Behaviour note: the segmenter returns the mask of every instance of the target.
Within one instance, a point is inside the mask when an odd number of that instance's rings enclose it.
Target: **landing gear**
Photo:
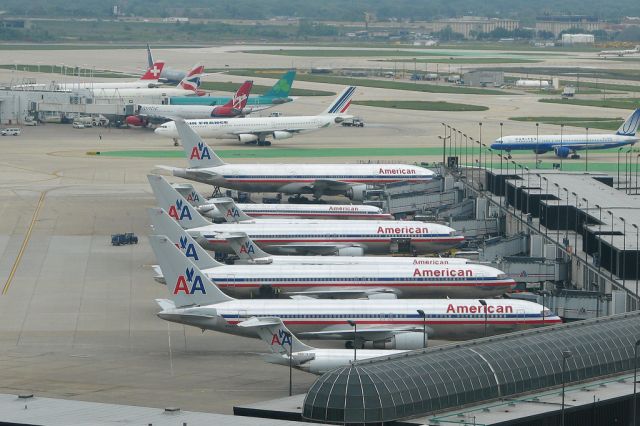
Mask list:
[[[512,154],[511,156],[510,151],[507,155],[507,159],[510,159],[508,160],[512,159]]]
[[[574,153],[570,155],[570,158],[573,159],[580,159],[580,155],[576,153]]]
[[[266,140],[259,140],[258,142],[257,140],[257,145],[260,146],[271,146],[271,142]]]
[[[309,199],[305,197],[303,197],[299,194],[296,195],[288,198],[288,202],[294,204],[299,204],[308,203],[309,201]]]
[[[175,147],[179,146],[179,143],[177,138],[173,138],[174,145]]]

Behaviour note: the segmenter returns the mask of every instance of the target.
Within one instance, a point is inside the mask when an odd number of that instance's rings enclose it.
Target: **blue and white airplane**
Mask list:
[[[540,155],[552,150],[557,157],[564,158],[570,157],[574,159],[580,158],[576,151],[588,149],[606,149],[635,144],[639,139],[636,135],[640,122],[640,109],[636,109],[619,128],[615,134],[587,134],[549,135],[526,135],[506,136],[498,139],[491,145],[491,149],[502,150],[509,152],[517,150],[531,150]]]

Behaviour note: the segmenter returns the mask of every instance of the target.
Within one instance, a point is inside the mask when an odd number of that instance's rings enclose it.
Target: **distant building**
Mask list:
[[[463,74],[462,79],[465,85],[469,86],[478,87],[498,87],[504,85],[504,73],[500,71],[473,70]]]
[[[32,21],[27,19],[0,18],[0,28],[5,29],[28,29],[32,28]]]
[[[553,33],[555,37],[559,37],[560,33],[567,30],[578,29],[586,31],[595,31],[607,29],[608,24],[604,21],[600,21],[595,17],[583,15],[558,15],[550,16],[541,16],[536,18],[536,25],[535,27],[537,31],[544,31]]]
[[[590,34],[562,34],[562,45],[587,44],[592,44],[596,41],[594,35]]]
[[[462,34],[465,38],[469,38],[474,33],[489,33],[496,29],[501,28],[510,31],[520,28],[520,21],[511,19],[503,19],[469,16],[465,16],[461,18],[437,20],[431,23],[433,32],[439,32],[450,26],[453,32]]]

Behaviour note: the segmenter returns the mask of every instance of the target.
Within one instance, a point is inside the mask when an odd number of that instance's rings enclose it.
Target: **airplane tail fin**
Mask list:
[[[186,123],[184,119],[176,118],[174,122],[186,156],[187,156],[189,167],[195,168],[212,167],[220,166],[225,164],[191,127]]]
[[[349,86],[344,89],[334,101],[322,114],[344,114],[348,109],[351,103],[351,99],[355,93],[356,87],[354,86]]]
[[[167,212],[169,216],[176,220],[184,229],[188,229],[210,225],[211,223],[204,218],[189,202],[168,183],[164,177],[157,175],[147,175],[148,179],[157,201],[158,205]]]
[[[271,258],[270,254],[265,252],[257,246],[247,234],[243,232],[235,232],[233,233],[224,234],[224,238],[229,244],[236,254],[241,259],[247,259],[254,260],[262,258]]]
[[[296,70],[289,70],[272,86],[270,90],[262,96],[282,99],[288,98],[291,89],[296,75]]]
[[[206,204],[206,198],[196,190],[192,184],[188,183],[184,184],[173,184],[172,187],[178,192],[190,203],[196,208]]]
[[[144,75],[139,80],[147,80],[157,82],[159,78],[165,63],[163,61],[159,61],[153,63],[147,70]]]
[[[259,336],[270,348],[272,352],[284,355],[289,355],[289,349],[292,353],[316,349],[303,343],[292,334],[284,324],[280,318],[276,317],[253,317],[238,324],[239,326],[249,328],[254,328]]]
[[[242,112],[246,105],[253,85],[253,81],[249,80],[243,83],[239,88],[234,95],[223,107],[228,107],[238,111]]]
[[[154,63],[152,54],[149,43],[147,43],[147,49],[148,67],[151,68],[152,68]]]
[[[164,235],[170,240],[201,270],[223,266],[223,264],[218,262],[214,259],[186,232],[172,219],[164,209],[160,208],[150,208],[148,211],[153,229],[154,235]]]
[[[152,248],[165,277],[170,300],[178,307],[214,304],[235,300],[225,294],[209,280],[207,276],[182,253],[166,236],[153,235],[148,237]]]
[[[204,65],[196,64],[185,76],[178,85],[178,88],[180,88],[198,93],[198,90],[201,84],[201,77],[204,73]]]
[[[222,197],[218,198],[214,198],[209,200],[209,202],[215,205],[222,215],[226,222],[230,222],[237,223],[237,222],[254,220],[255,219],[247,215],[238,207],[233,199],[228,197]]]
[[[640,108],[638,108],[629,116],[616,132],[616,135],[625,136],[635,136],[639,126],[640,126]]]

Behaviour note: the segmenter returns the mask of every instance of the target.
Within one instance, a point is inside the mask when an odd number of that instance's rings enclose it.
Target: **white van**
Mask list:
[[[5,136],[19,136],[21,133],[21,128],[6,128],[1,131],[0,130],[0,135]]]

